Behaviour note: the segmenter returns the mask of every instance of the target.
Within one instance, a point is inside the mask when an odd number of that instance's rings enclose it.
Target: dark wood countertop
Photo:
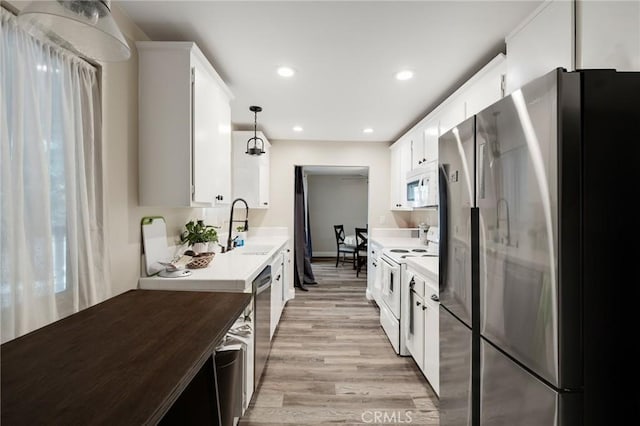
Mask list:
[[[1,398],[0,417],[2,425],[25,424],[155,424],[161,419],[213,352],[230,327],[250,301],[251,294],[199,292],[132,290],[0,346],[1,372]]]

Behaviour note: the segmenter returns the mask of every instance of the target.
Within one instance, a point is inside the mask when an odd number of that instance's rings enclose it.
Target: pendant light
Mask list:
[[[264,143],[263,139],[257,136],[257,113],[262,111],[262,108],[259,106],[250,106],[249,110],[254,112],[254,136],[247,141],[247,145],[246,154],[251,155],[261,155],[265,153],[264,148]],[[260,143],[260,147],[258,147],[258,143]]]
[[[28,31],[37,35],[43,36],[64,47],[90,59],[106,62],[127,60],[130,56],[130,50],[125,38],[121,32],[111,14],[111,0],[50,0],[48,1],[32,1],[19,13],[18,22]]]

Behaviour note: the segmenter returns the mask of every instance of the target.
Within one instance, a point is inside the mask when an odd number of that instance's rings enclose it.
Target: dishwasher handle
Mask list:
[[[270,287],[272,282],[271,267],[267,265],[263,270],[253,281],[253,290],[256,295],[262,293]]]

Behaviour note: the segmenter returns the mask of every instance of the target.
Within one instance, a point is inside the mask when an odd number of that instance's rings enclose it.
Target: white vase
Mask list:
[[[208,243],[194,243],[192,246],[192,250],[197,253],[200,253],[207,252],[208,247]]]

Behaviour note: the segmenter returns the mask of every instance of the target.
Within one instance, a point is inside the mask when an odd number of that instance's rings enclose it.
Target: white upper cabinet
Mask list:
[[[406,192],[406,175],[411,169],[411,139],[405,138],[398,141],[390,147],[390,210],[412,210],[407,201]]]
[[[508,63],[506,93],[509,94],[526,83],[559,67],[572,71],[576,69],[603,68],[616,69],[620,71],[640,71],[640,1],[601,1],[579,0],[575,1],[553,0],[544,3],[526,19],[506,38]]]
[[[504,87],[503,86],[507,71],[506,57],[502,54],[500,54],[484,67],[474,80],[465,91],[464,95],[465,105],[465,119],[474,115],[501,99],[503,96]]]
[[[574,70],[574,58],[575,54],[573,1],[549,1],[544,3],[537,9],[517,28],[506,38],[507,52],[507,71],[506,92],[509,94],[530,81],[549,72],[558,67],[563,67],[569,70]]]
[[[439,134],[442,135],[460,123],[465,120],[465,99],[459,94],[455,94],[455,98],[448,100],[446,106],[440,114],[440,119]]]
[[[577,68],[585,69],[590,68],[613,68],[619,71],[640,71],[640,1],[613,2],[601,1],[577,1],[576,6],[576,31],[577,37],[576,44]]]
[[[271,145],[262,132],[257,132],[257,136],[263,139],[265,154],[257,156],[246,154],[247,141],[254,136],[254,131],[235,131],[233,134],[233,196],[239,198],[243,198],[248,204],[250,208],[264,209],[269,208],[270,164],[270,149]]]
[[[136,42],[139,58],[139,197],[141,205],[152,206],[189,207],[200,206],[205,207],[228,203],[231,195],[230,162],[230,102],[232,94],[194,42]]]

